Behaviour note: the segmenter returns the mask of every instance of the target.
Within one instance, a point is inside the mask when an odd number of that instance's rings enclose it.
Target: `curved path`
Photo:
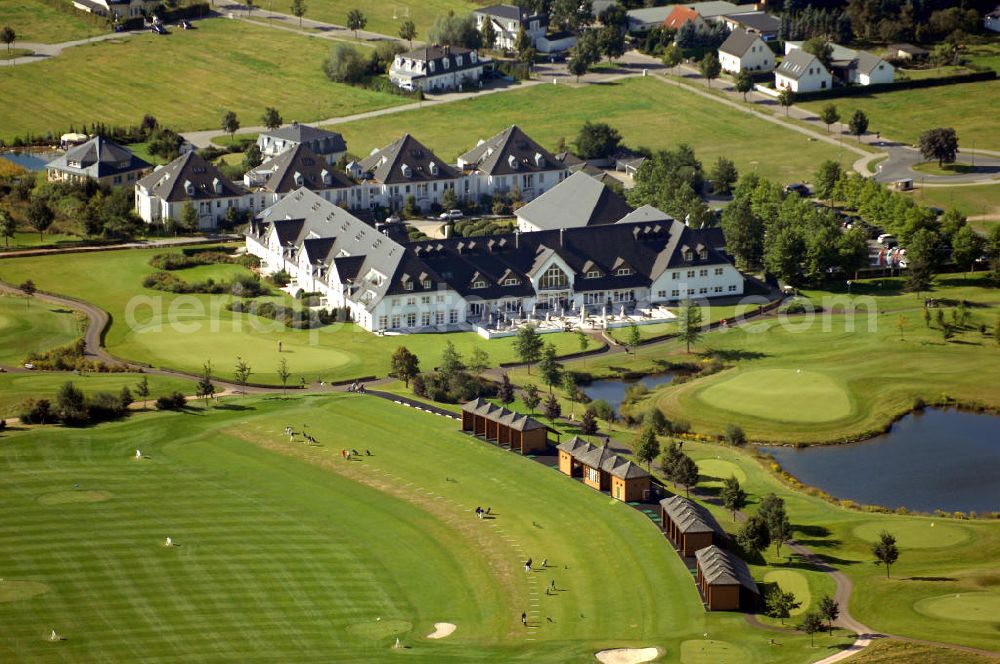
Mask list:
[[[7,60],[0,60],[0,66],[17,66],[44,61],[61,54],[64,50],[82,45],[110,40],[130,37],[147,33],[146,29],[114,33],[113,32],[89,38],[52,44],[29,42],[16,42],[13,47],[31,50],[31,54],[23,55]]]

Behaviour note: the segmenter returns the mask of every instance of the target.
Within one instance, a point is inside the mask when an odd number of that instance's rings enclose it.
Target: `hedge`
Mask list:
[[[796,93],[795,97],[797,102],[873,94],[875,93],[924,88],[992,80],[997,79],[997,73],[992,70],[974,73],[922,79],[896,81],[891,83],[875,84],[864,86],[848,86],[803,93]]]

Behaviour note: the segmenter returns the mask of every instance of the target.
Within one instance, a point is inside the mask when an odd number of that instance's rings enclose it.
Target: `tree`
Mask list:
[[[404,346],[399,346],[394,352],[391,358],[391,372],[398,379],[404,380],[404,385],[409,388],[409,383],[415,376],[419,374],[419,361],[416,355]]]
[[[577,84],[581,75],[584,75],[588,72],[591,65],[584,57],[577,53],[573,53],[570,57],[567,63],[567,67],[568,73],[575,76]]]
[[[134,402],[134,398],[131,391],[127,386],[123,386],[119,394],[118,400],[120,405],[123,410],[128,409]]]
[[[67,424],[81,424],[86,422],[88,418],[85,394],[69,380],[58,389],[56,400],[56,415],[58,419]]]
[[[367,24],[367,19],[364,13],[357,9],[351,9],[347,15],[347,27],[354,32],[355,39],[358,39],[358,31],[364,29]]]
[[[641,341],[641,334],[638,326],[635,322],[630,322],[626,336],[626,345],[631,351],[634,357],[635,356],[637,347]]]
[[[766,549],[770,544],[770,537],[766,522],[760,515],[753,515],[747,519],[736,534],[736,541],[746,554],[754,555]]]
[[[470,372],[477,375],[481,374],[491,367],[490,360],[488,353],[482,347],[476,346],[473,349],[468,362],[467,367]]]
[[[501,378],[497,395],[500,402],[506,406],[514,402],[515,398],[513,387],[510,381],[508,374],[504,373]]]
[[[304,0],[292,0],[290,7],[291,14],[298,18],[300,29],[302,28],[302,20],[307,11],[307,7]]]
[[[150,395],[150,391],[148,377],[144,375],[136,386],[136,395],[143,400],[143,410],[146,410],[147,401]]]
[[[263,161],[263,156],[259,146],[255,142],[245,152],[242,162],[242,166],[245,172],[253,169],[260,165]],[[231,210],[235,210],[237,208],[228,208]]]
[[[814,646],[814,634],[824,629],[823,621],[818,612],[810,611],[805,614],[801,623],[800,624],[800,629],[810,635],[811,646]]]
[[[216,390],[211,378],[211,363],[210,361],[203,364],[203,373],[198,382],[196,388],[196,397],[203,398],[206,408],[208,403],[209,398],[213,396]]]
[[[223,115],[221,123],[221,129],[233,139],[236,132],[240,127],[240,123],[236,114],[234,111],[226,111]]]
[[[0,237],[4,237],[5,247],[9,246],[9,239],[14,237],[16,229],[16,225],[12,216],[8,213],[0,209]]]
[[[801,47],[804,52],[809,53],[817,57],[827,70],[831,68],[833,57],[833,46],[821,37],[814,37],[803,42]]]
[[[50,227],[53,222],[55,215],[52,209],[44,199],[40,197],[35,197],[32,201],[27,210],[27,219],[29,223],[40,235],[40,241],[44,236],[44,232]]]
[[[555,395],[550,394],[544,406],[544,415],[550,422],[554,422],[561,414],[561,407]]]
[[[715,186],[716,191],[723,194],[728,194],[732,192],[733,185],[737,182],[739,175],[735,163],[723,156],[719,156],[709,176]]]
[[[483,36],[476,27],[476,22],[472,14],[457,15],[450,12],[449,13],[438,16],[427,35],[427,41],[431,43],[463,47],[471,49],[479,49],[483,43]]]
[[[952,236],[952,258],[956,265],[966,271],[974,269],[975,263],[982,255],[986,244],[983,238],[974,231],[969,225],[964,225]]]
[[[587,0],[583,2],[576,0],[552,0],[547,4],[552,24],[562,31],[575,32],[593,20],[592,2]]]
[[[283,397],[286,393],[287,382],[290,376],[290,372],[288,368],[287,359],[282,357],[279,362],[277,372],[277,374],[282,385]]]
[[[267,107],[264,112],[261,119],[262,123],[267,129],[272,130],[276,129],[282,126],[283,122],[283,118],[275,107]]]
[[[486,19],[482,29],[482,41],[484,46],[489,49],[495,48],[498,36],[492,20]]]
[[[937,160],[940,169],[944,163],[954,163],[959,149],[957,134],[953,128],[935,128],[923,132],[918,139],[918,143],[921,154],[927,160]]]
[[[415,23],[411,20],[407,19],[400,24],[398,34],[401,39],[407,40],[411,49],[413,40],[417,36],[418,32]],[[492,23],[488,19],[486,22],[489,27],[492,28]]]
[[[238,356],[234,374],[237,384],[241,386],[244,397],[246,393],[246,388],[249,377],[252,373],[251,366]]]
[[[601,28],[598,32],[598,41],[601,53],[611,62],[623,56],[626,50],[625,33],[620,27],[608,25]]]
[[[764,497],[758,510],[758,516],[764,519],[768,529],[769,538],[776,547],[776,555],[780,555],[780,545],[792,537],[792,529],[786,511],[784,500],[772,493]]]
[[[741,69],[736,78],[735,85],[735,90],[743,95],[743,100],[747,102],[747,94],[754,89],[754,84],[753,79],[749,71],[745,69]]]
[[[746,506],[748,498],[747,494],[742,488],[739,482],[734,476],[725,479],[720,495],[724,507],[732,512],[734,522],[737,512]]]
[[[524,325],[519,329],[514,342],[514,350],[521,362],[525,363],[530,374],[531,364],[537,361],[540,357],[544,343],[541,337],[537,332],[534,326],[530,325]]]
[[[690,355],[690,349],[692,344],[697,342],[703,333],[702,328],[702,313],[700,307],[687,297],[681,304],[678,320],[680,331],[679,338],[686,343],[686,352]]]
[[[822,108],[819,115],[820,120],[827,126],[828,134],[831,130],[831,126],[840,120],[840,115],[835,104],[829,103]]]
[[[582,415],[579,427],[580,433],[585,436],[594,436],[598,430],[598,425],[597,418],[593,410],[589,408],[587,408]]]
[[[7,45],[8,55],[10,53],[12,46],[16,41],[17,37],[15,30],[10,26],[4,26],[0,32],[0,41]]]
[[[888,532],[883,530],[879,536],[879,540],[872,545],[872,553],[875,558],[875,565],[885,564],[887,578],[890,578],[890,567],[898,560],[900,552],[896,544],[896,538]]]
[[[528,409],[533,415],[541,400],[537,387],[530,383],[522,392],[522,401]]]
[[[727,443],[735,447],[741,447],[746,444],[746,435],[740,426],[735,424],[727,424],[725,431],[725,438]]]
[[[719,76],[721,72],[721,64],[714,53],[710,52],[704,56],[699,65],[699,69],[702,75],[708,82],[709,87],[711,87],[711,81]]]
[[[460,354],[451,341],[447,341],[443,350],[438,370],[445,380],[449,382],[460,373],[465,370],[466,366]]]
[[[832,203],[833,192],[837,184],[843,176],[843,170],[838,162],[831,160],[825,160],[819,165],[813,179],[814,190],[818,198],[829,200],[827,201]]]
[[[839,617],[839,605],[833,598],[828,595],[824,595],[819,601],[817,605],[818,614],[827,621],[827,626],[831,635],[832,635],[833,622]]]
[[[922,228],[912,235],[906,245],[907,266],[906,285],[909,290],[919,293],[929,288],[935,273],[941,261],[941,239],[933,229]]]
[[[699,478],[699,471],[697,466],[693,460],[687,455],[682,453],[672,468],[673,472],[673,481],[677,484],[685,487],[686,496],[690,497],[690,490],[697,485]]]
[[[199,220],[198,211],[190,201],[186,201],[181,208],[180,227],[187,232],[193,232],[197,230],[199,226]]]
[[[676,68],[683,60],[683,52],[677,45],[672,43],[665,48],[661,57],[661,59],[665,67],[672,69]]]
[[[785,110],[786,117],[788,116],[790,107],[794,104],[795,99],[795,95],[791,88],[787,87],[782,87],[777,97],[778,102]]]
[[[580,350],[581,353],[585,353],[589,348],[591,342],[590,338],[586,333],[581,330],[577,330],[576,334]],[[586,359],[584,359],[584,364],[586,363]]]
[[[557,352],[555,346],[551,343],[545,345],[542,351],[538,366],[540,376],[543,382],[548,386],[550,395],[554,386],[560,383],[562,375],[562,366],[557,360]]]
[[[908,319],[904,314],[900,314],[897,319],[897,328],[900,334],[900,340],[903,341],[904,339],[904,334],[905,330],[908,326]]]
[[[580,129],[575,142],[578,156],[584,159],[596,159],[607,158],[615,154],[621,145],[622,138],[620,132],[606,123],[586,121]]]
[[[869,125],[869,120],[866,114],[862,110],[858,109],[853,114],[849,122],[849,130],[851,134],[856,136],[860,143],[860,137],[867,132]]]
[[[660,445],[654,429],[650,426],[646,426],[639,434],[635,446],[635,454],[638,461],[645,464],[649,470],[653,461],[660,455]]]
[[[245,0],[245,1],[247,12],[248,17],[252,11],[254,7],[254,0]]]
[[[353,84],[364,80],[369,74],[369,63],[351,44],[340,42],[333,47],[324,65],[324,72],[332,82]]]

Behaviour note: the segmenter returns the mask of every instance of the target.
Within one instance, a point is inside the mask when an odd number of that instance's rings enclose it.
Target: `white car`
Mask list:
[[[439,215],[439,219],[443,220],[447,220],[460,219],[464,216],[461,210],[456,209],[452,209],[442,213]]]
[[[403,82],[399,84],[400,89],[410,92],[414,92],[415,90],[414,86],[413,86],[412,82]]]
[[[23,365],[25,369],[30,370],[34,370],[35,368],[35,366],[31,363],[26,363]]]

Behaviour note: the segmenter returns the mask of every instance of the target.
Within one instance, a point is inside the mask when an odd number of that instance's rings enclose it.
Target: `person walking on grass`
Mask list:
[[[526,612],[522,611],[521,618],[522,625],[526,627],[527,625],[527,617]]]

